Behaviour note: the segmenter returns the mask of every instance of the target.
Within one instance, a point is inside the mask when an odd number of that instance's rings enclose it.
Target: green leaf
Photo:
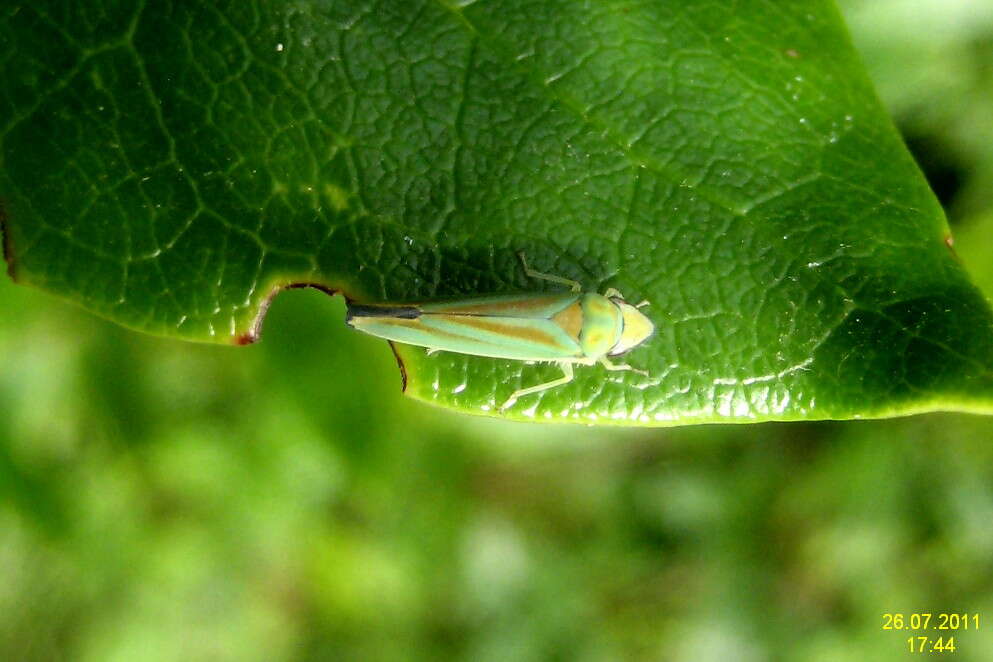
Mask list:
[[[647,299],[658,334],[625,358],[651,376],[579,367],[574,383],[519,402],[509,417],[659,425],[690,422],[883,416],[936,409],[993,410],[993,315],[948,248],[943,213],[879,104],[830,2],[741,2],[358,2],[76,3],[51,0],[0,9],[0,194],[5,199],[7,255],[15,279],[45,288],[130,327],[190,339],[242,343],[256,339],[267,303],[283,287],[309,283],[369,303],[555,288],[526,279],[514,254],[524,249],[535,268],[579,280],[589,289],[619,288],[632,301]],[[489,413],[514,389],[557,377],[557,368],[397,347],[411,396],[454,408]]]

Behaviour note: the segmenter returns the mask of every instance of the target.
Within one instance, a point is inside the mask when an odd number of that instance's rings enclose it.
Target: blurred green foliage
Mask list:
[[[529,426],[454,415],[404,400],[387,345],[344,329],[342,304],[313,291],[287,291],[275,301],[260,345],[236,349],[166,341],[129,332],[0,278],[0,658],[14,660],[721,660],[906,660],[906,633],[881,631],[883,612],[980,612],[988,627],[958,634],[956,661],[987,660],[993,638],[993,420],[937,414],[894,421],[630,430]],[[993,293],[993,139],[993,14],[976,3],[847,1],[852,28],[886,100],[932,175],[952,172],[939,192],[952,212],[958,251]]]

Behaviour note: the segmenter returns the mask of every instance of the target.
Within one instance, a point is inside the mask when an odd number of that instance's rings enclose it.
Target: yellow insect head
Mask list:
[[[614,356],[622,354],[639,345],[646,340],[653,334],[655,329],[652,322],[634,306],[617,297],[610,300],[618,307],[622,315],[623,321],[622,332],[620,338],[609,352],[609,355]]]

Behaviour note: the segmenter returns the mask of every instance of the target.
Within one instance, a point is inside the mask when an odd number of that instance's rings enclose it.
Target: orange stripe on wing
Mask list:
[[[460,326],[527,341],[542,345],[559,348],[562,344],[550,334],[540,329],[514,326],[490,320],[485,317],[466,316],[460,317],[456,320],[450,319],[446,321]]]
[[[465,336],[440,329],[432,327],[425,326],[422,319],[418,318],[413,319],[407,318],[394,318],[356,317],[349,323],[355,328],[362,330],[363,325],[367,324],[412,329],[433,335],[452,339],[458,341],[464,340]]]
[[[497,316],[501,315],[510,316],[523,315],[529,312],[540,311],[561,301],[563,296],[557,293],[556,295],[540,296],[531,295],[507,301],[486,301],[475,303],[471,301],[461,303],[455,306],[441,308],[437,312],[441,314],[482,316],[487,315]]]
[[[505,325],[498,322],[486,322],[484,318],[443,314],[427,314],[415,319],[399,318],[354,318],[352,322],[353,327],[361,329],[364,320],[369,319],[371,323],[386,326],[412,329],[429,334],[440,340],[444,338],[460,342],[467,340],[484,344],[495,345],[499,344],[492,341],[443,329],[433,325],[426,325],[425,320],[435,319],[444,321],[459,328],[463,328],[487,331],[502,336],[510,336],[557,348],[561,346],[549,333]]]
[[[583,323],[583,315],[581,303],[575,302],[552,317],[551,321],[560,327],[564,331],[574,340],[578,343]]]

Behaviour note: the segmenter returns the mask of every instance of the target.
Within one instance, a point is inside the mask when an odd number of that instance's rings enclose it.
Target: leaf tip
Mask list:
[[[269,309],[275,297],[284,290],[291,289],[311,288],[321,291],[330,296],[335,295],[339,290],[320,283],[305,281],[296,281],[272,286],[259,304],[257,311],[249,326],[248,330],[233,336],[232,343],[238,346],[252,345],[260,339],[263,324]]]
[[[7,267],[7,272],[10,278],[15,281],[17,280],[16,276],[15,261],[13,243],[10,230],[8,226],[8,217],[4,201],[0,198],[0,240],[2,240],[2,254]]]

